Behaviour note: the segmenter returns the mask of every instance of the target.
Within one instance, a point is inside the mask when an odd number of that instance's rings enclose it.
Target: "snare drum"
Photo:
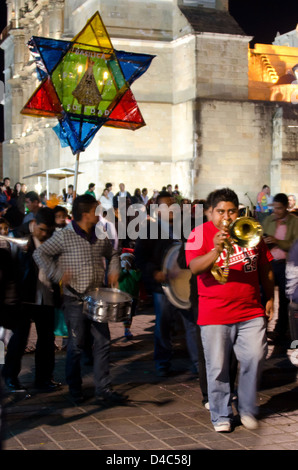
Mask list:
[[[114,288],[99,288],[87,294],[84,298],[83,313],[87,315],[92,320],[100,323],[115,322],[122,322],[130,319],[132,301],[132,297],[127,293]]]

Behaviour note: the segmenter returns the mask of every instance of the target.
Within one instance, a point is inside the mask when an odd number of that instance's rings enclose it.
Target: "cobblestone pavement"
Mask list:
[[[111,371],[114,389],[129,393],[129,402],[124,406],[106,407],[95,405],[93,395],[92,366],[83,365],[83,386],[87,396],[87,401],[77,407],[69,397],[64,377],[65,352],[60,350],[56,354],[55,379],[62,382],[61,390],[51,393],[38,393],[32,388],[34,361],[34,353],[25,353],[20,381],[30,389],[31,397],[27,398],[21,394],[9,394],[4,397],[6,429],[3,450],[112,450],[116,452],[122,450],[132,451],[149,450],[174,451],[223,450],[298,450],[298,418],[297,367],[290,361],[293,350],[277,351],[270,345],[259,395],[260,425],[257,430],[251,431],[238,424],[231,433],[216,433],[211,425],[209,412],[201,405],[201,395],[198,379],[188,370],[189,364],[182,332],[179,328],[174,337],[174,355],[173,364],[175,371],[171,377],[157,378],[154,372],[153,353],[153,338],[154,318],[153,311],[149,308],[138,313],[133,322],[132,330],[134,337],[130,342],[123,338],[123,325],[118,323],[110,324],[112,340],[111,355]],[[34,329],[29,340],[34,344]]]

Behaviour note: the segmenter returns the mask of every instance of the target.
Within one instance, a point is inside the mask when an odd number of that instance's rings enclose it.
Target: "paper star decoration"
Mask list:
[[[155,56],[146,54],[131,53],[115,50],[98,11],[87,22],[83,30],[70,41],[59,40],[33,36],[28,43],[32,55],[36,64],[38,79],[42,82],[20,112],[25,115],[58,119],[58,125],[53,128],[60,140],[62,147],[70,146],[74,154],[83,151],[91,142],[98,130],[103,126],[134,130],[146,125],[131,89],[130,85],[147,70]]]

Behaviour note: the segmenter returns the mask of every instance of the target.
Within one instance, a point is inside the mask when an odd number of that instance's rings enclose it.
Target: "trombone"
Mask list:
[[[215,279],[221,284],[225,284],[228,280],[229,268],[229,261],[230,257],[233,252],[233,244],[237,244],[241,247],[250,248],[257,246],[260,241],[263,234],[262,225],[253,218],[246,215],[235,219],[230,225],[226,222],[222,224],[228,228],[229,237],[225,239],[224,244],[227,251],[227,255],[223,269],[215,262],[211,268],[211,272]],[[246,209],[246,214],[249,212]]]

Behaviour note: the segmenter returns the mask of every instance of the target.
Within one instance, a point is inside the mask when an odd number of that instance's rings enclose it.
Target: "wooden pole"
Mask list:
[[[75,199],[77,192],[78,178],[79,160],[80,156],[80,152],[79,151],[76,155],[75,169],[74,182],[74,194],[73,199]]]
[[[47,200],[49,200],[49,180],[48,171],[46,171],[46,186]]]

